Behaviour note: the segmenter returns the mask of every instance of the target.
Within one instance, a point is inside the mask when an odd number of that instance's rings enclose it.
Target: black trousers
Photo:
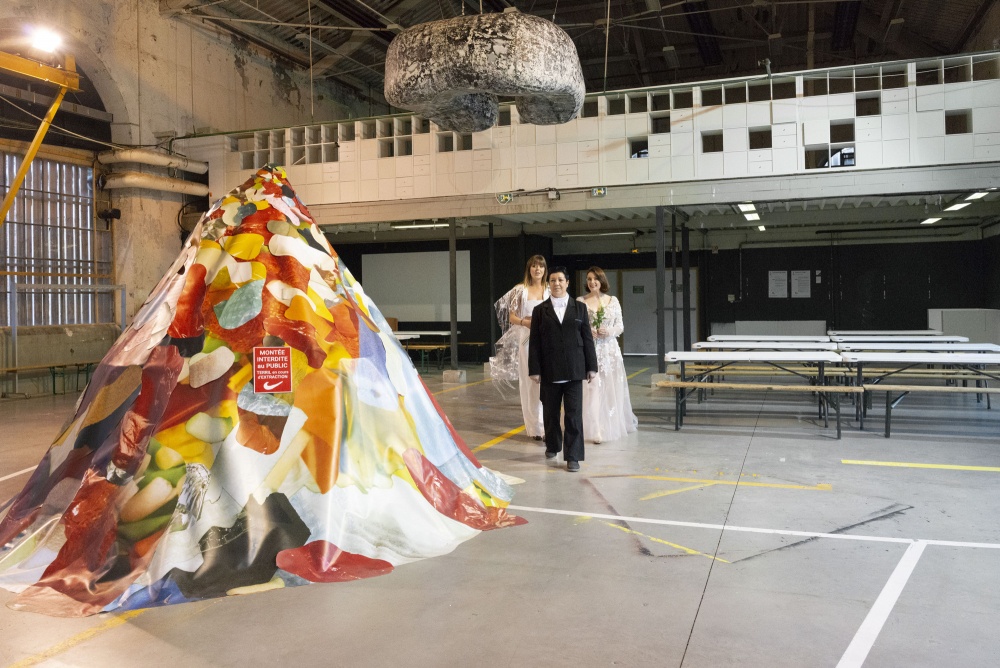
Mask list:
[[[569,461],[584,461],[584,444],[582,418],[582,381],[570,381],[563,383],[551,383],[542,381],[540,389],[540,397],[543,407],[546,450],[552,453],[564,452],[564,460]],[[565,409],[565,439],[560,422],[560,407]]]

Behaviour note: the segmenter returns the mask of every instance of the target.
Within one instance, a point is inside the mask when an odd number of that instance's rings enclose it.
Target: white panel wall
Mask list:
[[[691,87],[693,106],[684,98],[685,89],[674,89],[672,110],[653,109],[654,97],[666,94],[662,89],[628,92],[625,113],[609,115],[608,98],[599,97],[597,117],[579,118],[557,127],[520,124],[516,109],[510,106],[510,124],[467,136],[443,132],[432,123],[428,132],[400,136],[401,123],[412,119],[412,129],[421,128],[419,116],[353,121],[355,139],[345,139],[342,123],[330,125],[334,136],[341,125],[337,160],[311,164],[319,153],[309,152],[305,163],[288,166],[290,177],[308,204],[401,199],[609,185],[643,184],[781,174],[807,174],[804,150],[831,145],[831,124],[854,123],[855,165],[836,169],[872,169],[1000,160],[1000,78],[916,86],[916,63],[907,64],[905,87],[804,97],[802,75],[795,80],[796,98],[749,102],[743,97],[732,104],[701,106],[701,86]],[[211,164],[225,166],[225,188],[236,187],[254,173],[253,169],[239,169],[247,164],[246,142],[260,141],[259,133],[232,134],[227,156]],[[966,110],[972,126],[963,134],[947,134],[946,115]],[[749,149],[749,130],[771,130],[771,148]],[[860,98],[877,98],[877,114],[855,117]],[[705,153],[704,134],[721,135],[722,151]],[[384,157],[387,146],[398,150],[410,141],[412,155]],[[294,156],[294,129],[288,129],[284,154]],[[838,82],[853,81],[848,70],[836,73]],[[452,151],[443,150],[445,137],[451,137]],[[631,100],[647,95],[645,106]],[[374,123],[378,134],[364,133]],[[647,142],[640,155],[638,142]]]

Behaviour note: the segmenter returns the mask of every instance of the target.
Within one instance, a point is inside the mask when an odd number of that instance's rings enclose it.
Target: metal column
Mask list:
[[[450,335],[451,369],[458,370],[458,341],[457,318],[457,262],[456,239],[456,219],[452,217],[449,221],[449,251],[450,273],[450,321],[451,331]]]
[[[664,206],[656,206],[655,211],[656,239],[656,320],[657,342],[656,348],[658,373],[665,373],[666,369],[665,355],[666,351],[665,332],[665,302],[664,293],[666,288],[665,265],[665,244],[664,221]]]
[[[489,225],[488,260],[489,262],[489,300],[491,312],[490,313],[490,342],[489,347],[492,357],[496,355],[495,345],[497,340],[496,332],[497,322],[494,306],[496,301],[495,292],[495,277],[494,268],[495,264],[494,247],[494,225],[491,221]]]
[[[671,278],[672,310],[672,326],[673,330],[672,339],[672,351],[678,351],[677,322],[677,295],[676,291],[677,275],[677,262],[676,251],[677,247],[676,234],[676,222],[677,216],[676,212],[672,212],[671,243],[671,260],[672,274]]]
[[[683,297],[682,301],[683,309],[682,319],[683,323],[683,339],[684,351],[691,351],[690,307],[690,273],[689,230],[686,225],[682,225],[682,265]]]

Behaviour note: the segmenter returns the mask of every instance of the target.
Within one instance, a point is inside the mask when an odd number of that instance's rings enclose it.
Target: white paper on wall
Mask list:
[[[769,298],[788,298],[788,271],[768,271],[768,286]]]
[[[809,270],[799,271],[791,271],[792,299],[793,298],[809,298],[811,295],[811,281],[810,283],[811,273]]]

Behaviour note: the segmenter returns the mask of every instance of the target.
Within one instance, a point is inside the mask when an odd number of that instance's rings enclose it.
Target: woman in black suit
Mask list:
[[[529,347],[529,374],[534,382],[539,383],[545,431],[546,457],[553,458],[563,450],[568,471],[579,471],[584,455],[582,412],[582,380],[592,381],[599,369],[586,305],[571,299],[568,294],[568,274],[565,267],[553,267],[549,273],[550,298],[535,307],[531,317]],[[565,439],[560,423],[560,407],[565,411]]]

